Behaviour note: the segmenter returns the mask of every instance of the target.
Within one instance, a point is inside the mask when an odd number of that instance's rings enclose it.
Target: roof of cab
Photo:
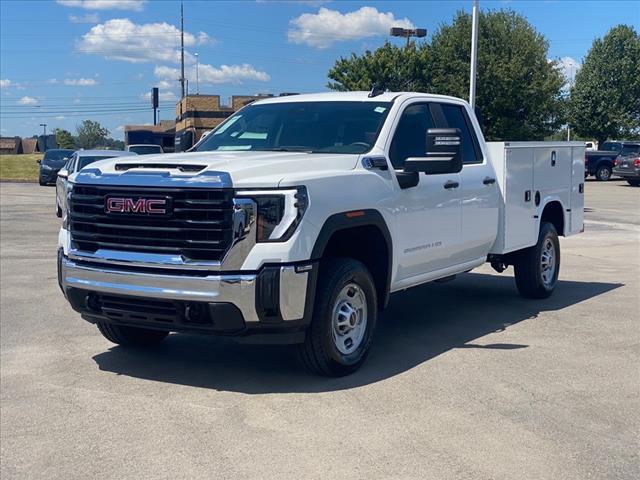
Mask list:
[[[389,102],[401,97],[405,98],[420,97],[427,99],[441,99],[454,100],[458,102],[465,101],[456,97],[416,92],[385,92],[379,95],[373,97],[369,97],[369,91],[352,91],[348,92],[332,92],[305,94],[288,95],[277,97],[271,97],[259,100],[253,103],[254,104],[288,103],[293,102],[308,102],[331,101],[352,101],[375,102]]]

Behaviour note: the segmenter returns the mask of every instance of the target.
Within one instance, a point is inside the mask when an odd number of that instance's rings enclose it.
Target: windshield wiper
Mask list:
[[[276,147],[269,149],[265,149],[265,151],[284,152],[298,152],[309,153],[313,153],[313,150],[309,149],[305,147]]]

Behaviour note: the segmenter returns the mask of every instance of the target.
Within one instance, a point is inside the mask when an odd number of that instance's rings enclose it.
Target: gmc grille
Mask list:
[[[231,189],[143,188],[75,185],[70,196],[69,211],[69,225],[72,247],[78,250],[94,252],[99,249],[165,254],[178,254],[189,260],[220,261],[232,243],[233,207],[233,194]],[[105,197],[114,195],[121,197],[167,197],[171,199],[172,212],[167,216],[135,213],[105,213]]]

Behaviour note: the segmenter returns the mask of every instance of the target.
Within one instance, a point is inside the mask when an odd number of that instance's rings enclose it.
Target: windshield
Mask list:
[[[620,152],[622,146],[620,142],[604,142],[600,148],[600,150],[605,151],[611,151]]]
[[[376,140],[390,107],[390,102],[332,102],[296,102],[250,105],[232,116],[209,134],[196,151],[247,151],[299,151],[311,153],[364,153],[371,149]]]
[[[130,146],[128,151],[133,152],[139,155],[154,154],[161,153],[160,147],[156,145],[141,145],[139,146]]]
[[[71,156],[75,150],[64,150],[56,149],[46,151],[43,159],[43,163],[50,165],[54,165],[60,167],[62,167]]]
[[[79,158],[77,167],[77,171],[81,170],[83,168],[89,164],[97,161],[109,158],[114,158],[110,156],[83,156]]]

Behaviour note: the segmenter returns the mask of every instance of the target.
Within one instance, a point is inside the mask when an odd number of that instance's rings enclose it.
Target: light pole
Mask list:
[[[196,95],[199,95],[199,54],[197,53],[195,53],[196,65]]]
[[[390,30],[390,35],[396,37],[402,37],[407,39],[406,47],[408,47],[410,43],[410,38],[412,37],[421,38],[425,37],[427,33],[427,29],[407,29],[399,27],[392,27]]]
[[[479,9],[478,0],[473,0],[472,21],[471,57],[470,74],[469,104],[473,110],[475,108],[476,82],[477,49],[478,27],[478,11]]]
[[[47,148],[46,130],[47,124],[45,123],[38,124],[43,127],[43,146],[45,153]]]

